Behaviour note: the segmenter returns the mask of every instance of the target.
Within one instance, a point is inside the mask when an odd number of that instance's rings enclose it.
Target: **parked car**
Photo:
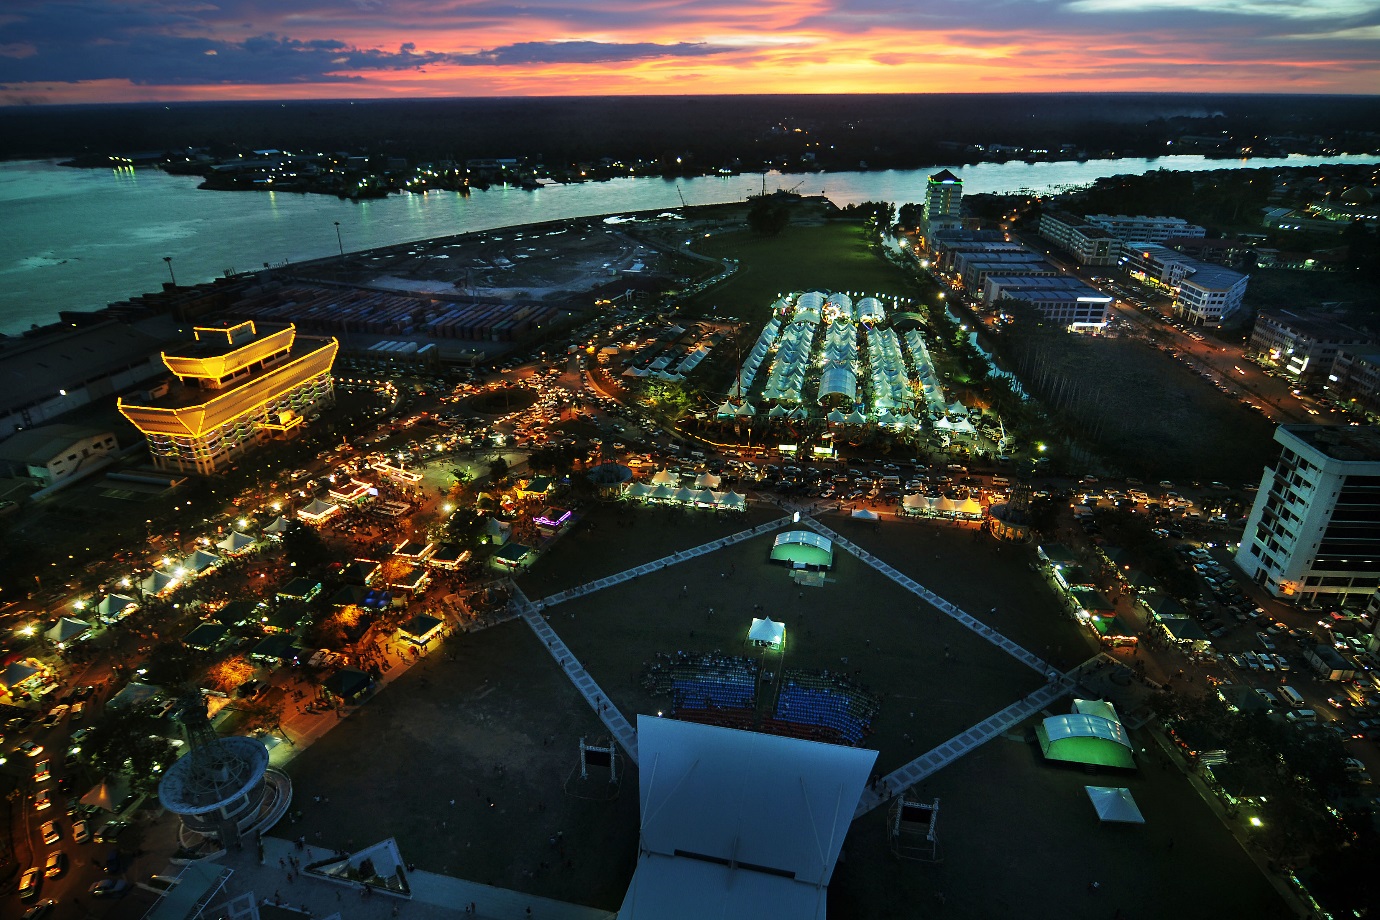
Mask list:
[[[60,850],[54,850],[49,853],[45,863],[45,877],[58,877],[65,873],[68,864],[66,854]]]
[[[96,842],[101,843],[113,842],[117,840],[119,835],[129,826],[127,822],[121,821],[110,821],[101,827],[95,834],[94,838]]]
[[[44,843],[50,845],[59,841],[61,836],[54,821],[50,820],[42,824],[40,830],[42,839]]]
[[[41,867],[31,867],[24,872],[21,878],[18,892],[21,900],[31,900],[36,898],[41,888],[43,875]]]
[[[89,842],[91,838],[88,820],[80,819],[73,822],[72,831],[74,841],[79,844],[83,844]]]

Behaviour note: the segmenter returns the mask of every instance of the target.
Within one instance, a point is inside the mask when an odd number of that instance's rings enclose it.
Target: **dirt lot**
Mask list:
[[[997,343],[1003,357],[1015,369],[1028,389],[1065,408],[1080,436],[1091,440],[1114,468],[1150,481],[1161,479],[1241,482],[1259,478],[1259,471],[1276,452],[1272,440],[1274,425],[1269,420],[1219,393],[1206,381],[1162,353],[1131,340],[1069,335],[1046,328],[1006,334]]]
[[[597,906],[616,907],[630,876],[636,844],[636,771],[631,769],[616,803],[597,803],[563,794],[578,737],[602,732],[526,627],[514,621],[483,633],[457,636],[292,764],[306,834],[345,847],[396,834],[405,855],[425,868]],[[1030,739],[1031,720],[930,778],[918,792],[941,799],[942,864],[899,862],[888,852],[883,812],[874,812],[854,824],[831,890],[833,913],[839,917],[1014,916],[1038,918],[1155,917],[1287,916],[1282,903],[1183,777],[1144,737],[1143,768],[1133,776],[1093,775],[1044,765]],[[766,535],[550,609],[549,620],[627,717],[664,710],[668,700],[646,694],[637,678],[643,663],[659,652],[696,649],[762,655],[742,645],[755,605],[787,624],[785,653],[769,653],[762,666],[845,669],[884,698],[868,746],[880,750],[878,768],[887,772],[1036,688],[1041,677],[841,551],[826,586],[801,589],[766,559],[772,535]],[[952,526],[882,520],[879,525],[830,517],[827,524],[1062,667],[1085,659],[1092,650],[1027,566],[1030,550],[1003,549]],[[598,509],[523,580],[529,596],[543,596],[776,517],[776,508],[761,508],[742,521],[652,509]],[[1129,786],[1148,821],[1144,827],[1099,825],[1081,787],[1089,783]],[[557,859],[548,839],[563,830],[567,857]],[[315,794],[330,796],[330,806],[312,803]]]

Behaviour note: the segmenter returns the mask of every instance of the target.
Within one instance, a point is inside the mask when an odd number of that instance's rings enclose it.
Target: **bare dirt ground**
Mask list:
[[[482,633],[455,636],[426,662],[367,705],[291,765],[306,815],[298,827],[327,845],[354,846],[395,834],[405,854],[424,868],[596,906],[615,908],[630,877],[636,845],[636,770],[630,770],[616,803],[594,803],[563,794],[578,737],[602,734],[594,718],[522,623],[512,622]],[[1157,917],[1288,916],[1282,902],[1183,776],[1143,737],[1142,769],[1132,776],[1092,774],[1044,765],[1031,739],[1033,719],[929,778],[918,793],[941,798],[942,864],[897,862],[888,850],[881,810],[854,823],[830,892],[834,916],[877,918],[928,916],[1066,918]],[[842,551],[824,588],[799,588],[768,557],[770,534],[548,609],[550,621],[626,716],[665,710],[668,700],[645,693],[638,678],[643,663],[657,653],[696,649],[757,656],[742,643],[756,605],[787,624],[784,666],[846,670],[884,699],[867,746],[879,749],[879,770],[891,770],[1036,688],[1041,677]],[[827,524],[1061,667],[1083,660],[1092,650],[1027,565],[1031,549],[1002,548],[952,526],[884,520],[878,525],[830,516]],[[523,579],[534,599],[724,535],[779,514],[761,507],[742,522],[694,512],[601,508]],[[1082,789],[1086,783],[1129,786],[1148,820],[1144,827],[1100,825]],[[548,842],[557,829],[564,833],[564,858]],[[762,666],[777,671],[784,660],[773,652]]]

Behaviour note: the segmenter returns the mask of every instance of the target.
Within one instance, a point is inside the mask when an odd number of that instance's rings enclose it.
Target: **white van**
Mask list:
[[[992,479],[992,486],[995,488],[1007,488],[1010,484],[1009,480],[1005,477],[999,476],[994,476]]]
[[[1305,708],[1306,704],[1302,696],[1293,688],[1287,685],[1281,685],[1278,690],[1280,696],[1284,698],[1292,708],[1299,709]]]

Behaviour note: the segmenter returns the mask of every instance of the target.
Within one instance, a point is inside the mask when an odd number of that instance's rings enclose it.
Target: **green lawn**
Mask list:
[[[746,230],[714,235],[697,243],[696,250],[711,257],[739,259],[739,268],[731,278],[688,299],[682,308],[693,317],[714,311],[755,323],[765,322],[770,308],[777,295],[793,291],[850,291],[911,296],[915,282],[871,247],[869,233],[861,222],[837,220],[820,224],[790,225],[776,237],[760,237]]]

